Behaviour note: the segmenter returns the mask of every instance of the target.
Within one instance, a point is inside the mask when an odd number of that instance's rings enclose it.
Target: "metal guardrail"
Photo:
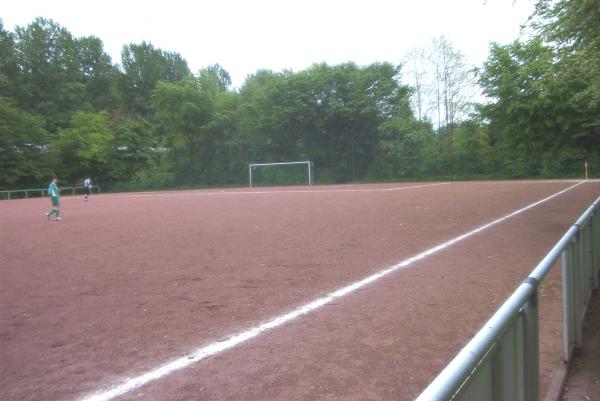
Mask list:
[[[572,356],[574,348],[581,347],[583,323],[593,289],[598,289],[600,268],[600,196],[564,235],[522,283],[472,339],[439,374],[415,401],[483,401],[487,400],[502,401],[539,401],[539,365],[538,286],[559,259],[562,273],[563,333],[563,360],[568,362]]]
[[[37,189],[32,189],[10,190],[4,190],[0,191],[0,200],[5,199],[9,200],[12,199],[23,199],[23,196],[13,196],[11,199],[11,194],[24,194],[24,199],[29,199],[31,194],[40,196],[33,196],[36,197],[46,197],[48,192],[47,189],[41,188]],[[60,188],[61,195],[66,192],[70,192],[72,197],[78,194],[77,190],[83,190],[83,186],[77,186],[75,187],[64,187]],[[98,194],[100,191],[100,186],[94,186],[90,189],[93,191],[94,189]],[[6,196],[5,198],[4,193]]]

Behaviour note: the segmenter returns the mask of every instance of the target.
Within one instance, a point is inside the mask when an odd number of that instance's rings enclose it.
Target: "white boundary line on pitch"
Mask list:
[[[250,195],[275,194],[298,193],[319,193],[342,192],[385,192],[430,187],[450,184],[450,182],[443,182],[441,183],[425,184],[400,187],[386,188],[374,188],[352,189],[326,189],[304,190],[293,190],[251,191],[234,191],[230,190],[210,191],[197,190],[192,192],[183,191],[179,192],[149,193],[116,195],[116,196],[127,197],[166,197],[189,196],[205,196],[228,195]]]
[[[205,190],[201,189],[195,190],[188,190],[147,192],[133,193],[123,193],[93,194],[92,197],[98,196],[102,198],[111,197],[123,198],[136,197],[169,197],[192,196],[213,196],[236,195],[250,195],[273,194],[300,193],[319,193],[342,192],[384,192],[397,191],[416,188],[414,189],[452,184],[452,182],[443,182],[439,183],[414,185],[402,187],[384,188],[343,189],[339,189],[340,186],[330,189],[300,190],[249,191],[247,190],[242,191],[228,190]],[[71,199],[80,199],[84,196],[75,195],[77,196],[66,195],[61,197],[61,201]],[[347,186],[354,186],[355,184],[341,185],[342,187]]]
[[[397,271],[402,270],[414,263],[430,256],[502,222],[550,200],[586,182],[581,181],[549,196],[474,229],[428,249],[416,255],[403,260],[396,264],[383,269],[358,281],[338,289],[325,296],[316,299],[288,312],[275,317],[263,323],[258,324],[236,334],[231,335],[220,341],[210,343],[195,350],[188,354],[166,363],[156,368],[129,379],[111,388],[85,397],[81,401],[108,401],[114,398],[127,393],[146,384],[188,367],[203,360],[237,346],[283,325],[302,316],[306,315],[336,300],[344,297]]]

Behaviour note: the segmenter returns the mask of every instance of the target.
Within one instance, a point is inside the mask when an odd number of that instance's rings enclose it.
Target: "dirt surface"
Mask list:
[[[600,401],[600,294],[596,294],[592,298],[584,326],[583,339],[583,346],[573,363],[573,366],[568,378],[563,397],[563,401]]]
[[[202,346],[254,325],[570,186],[573,182],[483,182],[391,189],[421,184],[409,184],[224,191],[191,191],[93,196],[86,204],[79,198],[63,198],[63,222],[45,221],[50,201],[39,199],[0,202],[0,275],[0,400],[77,400]],[[339,301],[242,345],[123,396],[123,400],[412,400],[456,353],[600,192],[600,183],[589,182],[423,260]],[[542,287],[542,387],[550,383],[553,367],[560,359],[560,281],[555,273]]]

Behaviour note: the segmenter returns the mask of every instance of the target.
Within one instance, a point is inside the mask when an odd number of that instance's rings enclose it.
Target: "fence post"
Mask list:
[[[537,282],[536,288],[523,308],[524,328],[523,332],[524,336],[524,383],[525,395],[524,399],[528,401],[539,401],[539,346],[538,297]]]

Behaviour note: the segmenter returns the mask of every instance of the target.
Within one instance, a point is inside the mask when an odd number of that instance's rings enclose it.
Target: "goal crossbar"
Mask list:
[[[264,163],[255,163],[249,164],[249,185],[252,189],[253,185],[253,168],[256,167],[288,165],[296,165],[305,164],[307,165],[308,179],[308,185],[312,185],[312,161],[295,161],[293,162],[286,162]]]

